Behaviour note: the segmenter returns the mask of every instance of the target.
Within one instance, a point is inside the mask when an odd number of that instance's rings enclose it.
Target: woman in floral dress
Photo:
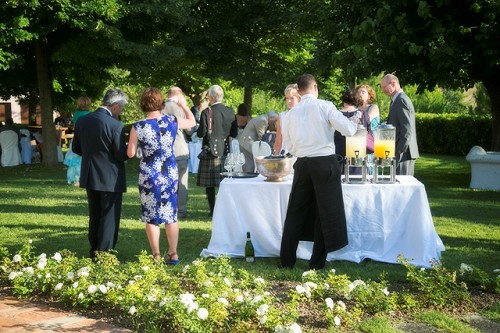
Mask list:
[[[164,260],[168,264],[177,264],[179,260],[177,249],[179,229],[177,222],[177,199],[178,175],[173,146],[178,128],[185,129],[192,128],[195,124],[194,116],[187,106],[184,95],[179,95],[177,104],[185,113],[186,119],[178,118],[174,116],[161,114],[164,100],[160,90],[156,88],[147,88],[143,93],[140,101],[141,109],[148,114],[145,118],[135,123],[131,129],[127,153],[130,158],[137,154],[140,159],[139,168],[139,178],[138,183],[142,210],[141,219],[146,225],[146,233],[154,259],[161,260],[160,243],[160,225],[164,223],[168,245],[168,252]]]

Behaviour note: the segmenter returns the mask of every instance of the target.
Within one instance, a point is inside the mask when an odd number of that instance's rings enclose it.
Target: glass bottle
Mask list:
[[[255,261],[254,248],[252,243],[251,240],[250,232],[247,232],[247,236],[245,248],[245,258],[246,262],[250,262],[250,263]]]

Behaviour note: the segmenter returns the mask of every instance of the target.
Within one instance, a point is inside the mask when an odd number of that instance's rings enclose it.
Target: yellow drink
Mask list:
[[[364,136],[356,136],[346,137],[346,156],[347,158],[354,157],[358,157],[362,158],[366,156],[366,135]]]
[[[374,145],[374,156],[377,158],[388,158],[395,157],[395,141],[391,140],[375,140]]]

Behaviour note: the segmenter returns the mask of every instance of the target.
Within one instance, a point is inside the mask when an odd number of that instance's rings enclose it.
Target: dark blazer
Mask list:
[[[197,136],[203,139],[203,145],[210,145],[212,149],[212,153],[215,156],[221,156],[226,155],[228,148],[227,137],[236,137],[238,133],[237,125],[235,121],[236,117],[233,109],[221,103],[218,103],[211,106],[213,114],[213,124],[212,133],[208,136],[208,108],[201,113],[199,126],[197,132]]]
[[[396,127],[396,155],[400,161],[404,161],[418,158],[419,154],[417,140],[415,113],[414,107],[409,97],[402,91],[401,92],[392,103],[390,107],[387,123]]]
[[[73,152],[82,156],[80,183],[80,187],[98,191],[113,192],[126,192],[126,178],[124,161],[128,159],[126,152],[127,148],[123,123],[113,118],[106,109],[99,107],[96,111],[82,117],[76,122],[72,148]]]

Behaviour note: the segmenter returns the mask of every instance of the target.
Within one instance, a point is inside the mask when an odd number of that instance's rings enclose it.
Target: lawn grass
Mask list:
[[[51,254],[62,249],[68,249],[80,257],[87,256],[89,247],[87,237],[88,214],[85,190],[66,184],[66,171],[63,165],[53,168],[47,168],[38,164],[0,168],[0,246],[6,246],[13,254],[26,239],[32,239],[37,252]],[[415,176],[425,185],[436,228],[446,247],[441,259],[444,266],[457,271],[461,263],[471,264],[491,274],[492,270],[500,267],[500,192],[468,189],[470,178],[470,167],[463,156],[425,155],[417,160]],[[207,246],[210,240],[211,226],[203,188],[196,187],[196,175],[190,175],[189,181],[190,185],[188,207],[190,218],[180,221],[180,233],[179,252],[183,264],[187,264],[199,256],[201,250]],[[116,248],[118,259],[122,261],[132,260],[142,250],[149,251],[143,224],[139,221],[140,209],[137,186],[137,160],[127,161],[128,192],[124,196],[119,240]],[[339,274],[346,274],[353,279],[378,279],[383,272],[388,281],[395,283],[405,281],[406,270],[400,265],[366,261],[359,264],[348,262],[336,261],[327,264],[327,269],[335,268]],[[298,280],[307,268],[307,262],[299,261],[293,270],[280,270],[276,268],[277,258],[258,258],[255,264],[248,264],[241,259],[232,259],[232,266],[245,268],[252,273],[268,279]],[[165,249],[165,240],[162,236],[162,249]]]

